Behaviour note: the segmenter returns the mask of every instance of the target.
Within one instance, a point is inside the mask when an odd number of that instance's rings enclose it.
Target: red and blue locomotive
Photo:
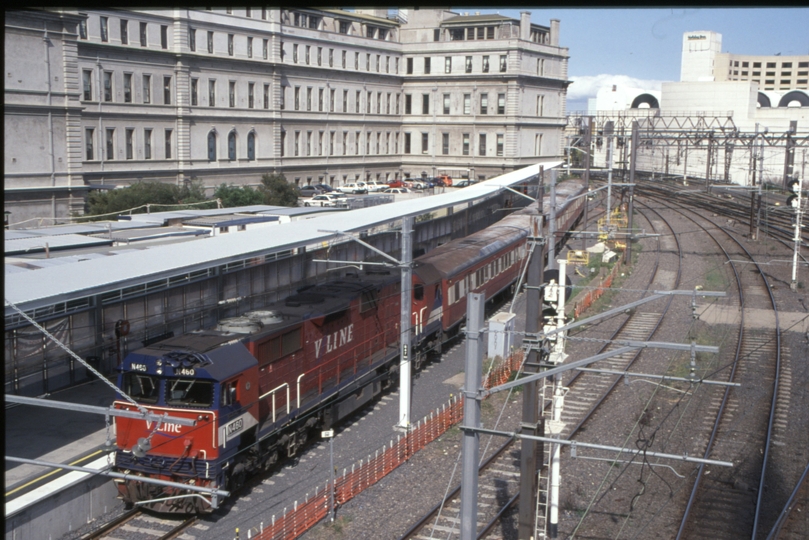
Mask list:
[[[400,311],[400,275],[384,271],[346,277],[301,289],[294,295],[247,316],[239,323],[220,324],[220,329],[199,331],[159,341],[128,354],[120,367],[119,388],[153,413],[197,420],[193,427],[116,417],[116,470],[132,476],[117,482],[119,493],[127,504],[137,504],[160,512],[212,512],[211,500],[184,489],[138,481],[133,475],[231,491],[239,487],[247,476],[270,468],[282,458],[293,457],[315,431],[326,429],[376,397],[386,387],[397,382]],[[487,300],[510,287],[517,279],[526,250],[527,235],[537,205],[532,205],[477,233],[439,247],[414,261],[412,335],[417,369],[430,351],[439,351],[443,342],[455,335],[465,315],[467,292],[485,292]],[[584,198],[570,199],[582,192],[581,182],[568,182],[560,186],[557,229],[566,231],[578,217]],[[137,410],[129,401],[118,399],[115,408]]]

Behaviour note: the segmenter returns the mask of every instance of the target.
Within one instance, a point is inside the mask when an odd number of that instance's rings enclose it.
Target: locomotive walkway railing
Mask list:
[[[334,481],[334,500],[336,505],[344,504],[380,480],[463,419],[463,398],[455,395],[450,401],[424,417],[410,432],[391,441],[372,456],[353,465],[350,470],[344,469],[342,475]],[[259,540],[292,540],[300,536],[329,514],[329,483],[323,488],[318,487],[312,497],[307,497],[303,503],[295,502],[292,509],[285,509],[281,517],[272,516],[269,525],[265,528],[263,522],[260,528],[247,529],[247,538]],[[523,361],[523,351],[516,352],[493,368],[483,381],[484,387],[489,388],[506,382],[520,367]]]

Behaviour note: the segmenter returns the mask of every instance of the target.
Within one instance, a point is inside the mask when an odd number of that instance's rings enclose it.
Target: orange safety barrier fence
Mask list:
[[[609,274],[602,279],[597,287],[590,289],[582,295],[580,299],[575,303],[573,313],[574,318],[578,318],[584,312],[609,289],[614,281],[621,266],[620,259],[613,267]]]
[[[414,454],[439,437],[463,419],[463,397],[455,396],[446,404],[419,421],[413,429],[405,435],[399,437],[366,459],[361,460],[349,470],[344,469],[342,475],[335,479],[334,488],[334,501],[336,506],[344,504],[410,459]],[[316,492],[312,498],[307,498],[301,505],[296,501],[292,509],[284,508],[284,514],[279,518],[273,515],[270,525],[265,528],[263,523],[254,536],[252,530],[248,530],[248,537],[258,540],[294,540],[329,514],[329,483],[324,489]],[[483,382],[484,388],[490,388],[508,381],[512,374],[520,369],[523,359],[523,351],[517,351],[490,371]]]

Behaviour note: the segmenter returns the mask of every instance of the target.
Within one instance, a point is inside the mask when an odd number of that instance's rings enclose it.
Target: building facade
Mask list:
[[[297,185],[322,182],[336,186],[360,179],[386,180],[444,173],[457,177],[485,178],[533,163],[535,157],[562,155],[568,50],[559,46],[559,22],[554,19],[548,27],[531,24],[527,11],[518,20],[496,15],[459,14],[446,10],[365,10],[233,8],[106,11],[54,10],[7,12],[6,46],[5,177],[6,210],[11,226],[32,226],[35,218],[62,218],[83,212],[86,190],[129,185],[142,179],[178,183],[198,181],[210,190],[221,184],[258,185],[263,172],[280,172]]]

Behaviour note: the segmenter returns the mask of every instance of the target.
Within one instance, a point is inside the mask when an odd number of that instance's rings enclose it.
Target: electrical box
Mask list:
[[[513,333],[515,326],[516,314],[512,313],[502,312],[496,314],[489,319],[488,346],[488,357],[500,356],[502,358],[506,358],[511,354],[511,350],[513,343]]]

